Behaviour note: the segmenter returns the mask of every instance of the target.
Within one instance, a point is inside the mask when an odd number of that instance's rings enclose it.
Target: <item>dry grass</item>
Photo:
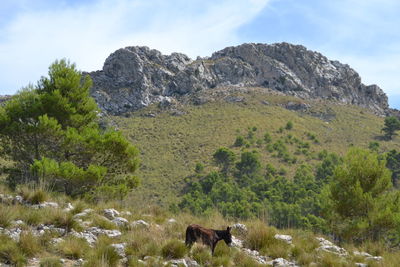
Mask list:
[[[85,254],[86,255],[90,248],[86,240],[78,238],[72,236],[68,236],[68,237],[64,239],[64,241],[58,244],[57,243],[56,249],[60,254],[67,258],[72,259],[76,259],[83,258]]]

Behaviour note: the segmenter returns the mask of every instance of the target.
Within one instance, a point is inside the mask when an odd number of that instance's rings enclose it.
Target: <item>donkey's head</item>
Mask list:
[[[226,230],[218,231],[218,235],[221,240],[225,240],[223,241],[229,246],[231,245],[232,241],[232,236],[230,232],[231,228],[231,227],[228,226]]]

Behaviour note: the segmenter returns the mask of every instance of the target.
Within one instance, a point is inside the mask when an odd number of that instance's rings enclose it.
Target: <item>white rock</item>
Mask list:
[[[21,220],[15,220],[17,221],[12,221],[11,224],[14,225],[22,225],[25,223]]]
[[[143,220],[136,220],[138,221],[134,221],[131,223],[131,227],[135,228],[136,227],[141,227],[148,228],[150,227],[149,223],[148,223]]]
[[[65,209],[64,207],[63,211],[68,212],[74,209],[73,205],[71,203],[67,203]]]
[[[357,256],[368,257],[372,257],[372,255],[366,252],[363,252],[355,251],[354,250],[353,255]]]
[[[235,247],[242,248],[243,246],[243,241],[239,239],[234,236],[232,236],[232,246]]]
[[[15,241],[19,241],[20,237],[20,235],[22,231],[20,228],[14,228],[12,229],[5,229],[4,228],[3,233],[11,238]]]
[[[119,213],[121,214],[119,215],[124,216],[130,216],[133,214],[129,211],[123,211]]]
[[[181,267],[180,266],[188,267],[187,263],[186,263],[185,259],[174,259],[176,260],[171,260],[167,262],[173,267],[179,267],[177,266]]]
[[[265,256],[260,255],[258,251],[254,250],[249,250],[251,249],[244,248],[243,251],[249,256],[259,263],[262,264],[268,264],[268,258]],[[272,265],[271,263],[270,265]]]
[[[117,210],[113,209],[104,209],[103,212],[105,217],[111,220],[120,215],[120,214]]]
[[[320,242],[320,247],[316,249],[319,250],[321,250],[326,252],[333,253],[339,256],[341,256],[343,257],[348,255],[348,252],[343,248],[337,246],[331,242],[321,237],[317,237],[316,239]]]
[[[366,260],[377,261],[381,261],[383,258],[380,256],[373,256],[371,257],[367,257]]]
[[[13,202],[14,203],[23,204],[24,201],[22,196],[16,195],[13,199],[12,203]]]
[[[52,208],[57,208],[59,207],[58,203],[54,202],[44,202],[39,204],[39,208],[51,207]]]
[[[248,230],[246,226],[246,225],[239,223],[237,223],[233,225],[232,228],[233,229],[237,230],[240,234],[247,234]]]
[[[292,244],[292,236],[288,235],[284,235],[276,234],[274,237],[275,239],[283,241],[287,243],[288,244]]]
[[[364,263],[355,263],[355,266],[358,267],[368,267],[368,265]]]
[[[81,212],[74,215],[73,218],[76,218],[74,219],[87,216],[94,211],[92,210],[94,209],[86,209]]]
[[[129,221],[126,219],[122,217],[116,217],[111,221],[118,226],[125,226],[129,224]]]
[[[125,248],[127,244],[125,243],[120,243],[116,244],[111,244],[112,248],[113,246],[115,250],[118,254],[120,256],[123,258],[127,257],[126,256],[125,252]]]
[[[173,218],[171,218],[167,220],[167,224],[168,223],[172,224],[178,222]]]
[[[194,260],[189,258],[186,258],[185,260],[188,267],[200,267],[200,266],[197,261]]]
[[[275,267],[299,267],[298,265],[283,258],[277,258],[272,261],[272,265]]]

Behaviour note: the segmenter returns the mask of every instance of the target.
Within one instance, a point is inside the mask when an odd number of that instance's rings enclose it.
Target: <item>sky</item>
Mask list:
[[[89,71],[101,69],[105,59],[117,49],[128,46],[143,45],[159,50],[164,53],[181,52],[193,58],[200,56],[208,56],[224,47],[249,42],[265,43],[286,42],[305,45],[308,49],[320,52],[331,60],[338,60],[351,66],[361,75],[364,84],[378,84],[388,96],[390,106],[400,109],[400,18],[400,1],[396,0],[217,0],[37,0],[1,0],[0,9],[0,95],[13,94],[28,84],[36,84],[40,77],[47,75],[49,65],[57,59],[66,58],[75,63],[80,70]]]

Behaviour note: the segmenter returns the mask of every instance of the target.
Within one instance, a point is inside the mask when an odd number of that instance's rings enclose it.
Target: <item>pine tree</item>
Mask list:
[[[133,175],[138,166],[138,150],[125,139],[122,134],[111,129],[100,130],[98,115],[99,111],[94,99],[90,97],[89,92],[92,83],[89,76],[83,76],[81,72],[77,71],[75,65],[61,59],[49,67],[49,77],[42,77],[36,87],[29,86],[18,93],[0,109],[0,139],[3,145],[3,153],[16,164],[9,173],[8,181],[12,187],[20,183],[44,183],[55,189],[71,195],[92,194],[97,191],[102,193],[97,195],[120,197],[126,194],[130,188],[137,186],[139,180]]]

